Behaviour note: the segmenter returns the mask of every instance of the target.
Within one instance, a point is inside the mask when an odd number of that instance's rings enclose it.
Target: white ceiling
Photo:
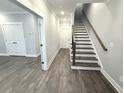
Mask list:
[[[52,9],[56,14],[58,17],[63,18],[68,18],[72,15],[70,14],[73,13],[75,8],[76,8],[76,5],[80,3],[80,4],[85,3],[92,3],[104,1],[105,0],[43,0],[46,1],[46,2],[51,9],[52,7]],[[10,0],[0,0],[0,12],[26,12],[26,11],[15,4],[14,5],[11,1],[10,3]],[[65,13],[66,14],[62,16],[60,13],[62,9]]]
[[[23,9],[9,1],[10,0],[0,0],[0,12],[25,12]]]
[[[102,3],[106,0],[45,0],[55,12],[57,15],[59,17],[64,18],[62,17],[67,18],[65,17],[70,17],[71,13],[73,13],[75,8],[76,8],[77,4],[81,3],[79,4],[88,3],[101,3],[102,1]],[[62,9],[65,13],[65,14],[63,17],[60,13]]]
[[[76,6],[77,3],[82,3],[82,0],[46,0],[46,2],[51,6],[49,7],[53,7],[52,8],[55,12],[57,15],[57,16],[62,17],[70,17],[71,13],[75,11],[74,10]],[[59,13],[63,10],[65,13],[65,15],[63,16]]]

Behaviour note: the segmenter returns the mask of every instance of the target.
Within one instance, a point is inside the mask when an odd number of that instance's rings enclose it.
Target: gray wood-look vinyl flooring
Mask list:
[[[55,59],[53,63],[48,71],[42,71],[41,68],[40,62],[40,58],[35,58],[17,57],[0,57],[0,93],[115,93],[104,81],[101,76],[100,72],[96,71],[85,71],[75,70],[71,70],[71,64],[69,61],[69,50],[65,49],[61,49]]]

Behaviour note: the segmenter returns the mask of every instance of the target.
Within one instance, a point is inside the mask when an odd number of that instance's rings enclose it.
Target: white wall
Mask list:
[[[72,29],[71,20],[69,19],[61,19],[59,23],[60,25],[60,47],[63,48],[70,48],[72,36]]]
[[[38,45],[36,41],[38,36],[36,33],[37,33],[36,28],[36,24],[34,19],[33,18],[34,15],[28,14],[2,14],[1,12],[0,16],[2,17],[0,20],[1,24],[5,22],[22,22],[23,24],[23,28],[25,40],[26,50],[26,54],[29,56],[35,56],[35,55],[40,53],[40,51],[36,51],[39,49],[36,49],[35,45]],[[3,33],[1,27],[0,28],[0,53],[2,54],[6,54],[7,52],[3,36]]]
[[[46,67],[47,65],[46,69],[48,69],[53,60],[59,49],[59,35],[58,26],[59,22],[58,19],[54,13],[49,6],[48,7],[44,0],[16,0],[26,7],[32,11],[36,13],[42,17],[43,17],[44,22],[44,26],[46,41],[46,45],[45,43],[46,48],[46,52],[47,62]]]
[[[122,14],[122,0],[111,0],[106,3],[99,3],[89,4],[85,5],[84,9],[87,16],[90,22],[93,26],[96,31],[105,45],[108,49],[108,52],[103,51],[103,50],[99,44],[97,40],[93,34],[91,31],[91,35],[97,50],[103,65],[104,70],[105,70],[112,79],[121,87],[118,88],[122,88],[123,86],[122,78],[123,74],[123,47],[122,43],[123,39],[122,37],[123,31]]]

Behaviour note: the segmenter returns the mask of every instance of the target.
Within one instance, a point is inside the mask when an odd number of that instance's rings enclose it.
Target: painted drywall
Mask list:
[[[2,17],[1,24],[5,22],[22,22],[23,24],[23,28],[25,40],[26,50],[26,54],[31,56],[32,55],[38,54],[38,52],[39,52],[41,51],[37,51],[35,46],[37,43],[35,42],[37,38],[34,37],[38,37],[36,33],[37,32],[36,29],[36,24],[33,19],[33,16],[35,15],[27,14],[0,14],[3,18]],[[1,32],[1,27],[0,29],[0,53],[6,53],[6,49],[4,40],[2,30]]]
[[[62,21],[61,19],[59,23],[60,27],[60,47],[63,48],[70,48],[71,46],[72,32],[72,28],[70,27],[72,27],[71,23],[71,19],[62,19]]]
[[[6,48],[4,40],[3,33],[1,25],[0,26],[0,54],[6,54],[7,50],[6,52]]]
[[[82,16],[83,16],[82,11],[82,7],[84,6],[80,5],[78,6],[77,6],[75,10],[75,14],[74,19],[77,20],[81,20]]]
[[[40,53],[40,39],[39,34],[40,34],[38,30],[38,25],[39,27],[38,22],[38,16],[37,15],[33,15],[33,22],[34,34],[35,40],[34,38],[35,42],[35,51],[38,56]]]
[[[122,13],[122,0],[108,0],[108,2],[104,3],[96,3],[84,5],[84,10],[87,17],[90,22],[98,34],[105,45],[108,49],[108,52],[104,51],[103,50],[95,37],[93,33],[93,32],[90,31],[91,35],[92,38],[98,53],[102,62],[103,66],[103,68],[116,83],[122,88],[123,86],[123,82],[122,78],[123,74],[123,42],[122,44],[123,38],[122,39],[123,35],[122,37],[123,32]]]
[[[44,24],[45,35],[46,41],[44,46],[46,47],[46,54],[47,64],[45,63],[48,67],[52,62],[53,58],[56,54],[59,49],[60,45],[59,47],[59,34],[58,27],[59,21],[55,14],[54,13],[44,0],[16,0],[19,2],[24,6],[29,9],[43,18]],[[48,69],[47,66],[46,69]]]

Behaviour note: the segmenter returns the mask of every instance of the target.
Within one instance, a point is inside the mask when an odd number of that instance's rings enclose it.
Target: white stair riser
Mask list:
[[[96,57],[96,55],[91,54],[93,55],[85,54],[75,54],[76,56],[87,57]],[[72,52],[70,55],[73,56]]]
[[[98,61],[90,60],[75,60],[75,62],[79,62],[86,63],[98,63]],[[71,61],[72,62],[73,62],[72,58]]]
[[[101,68],[97,67],[87,67],[75,66],[71,66],[71,69],[82,70],[101,70]]]
[[[90,38],[75,38],[75,40],[90,40]]]
[[[94,52],[94,50],[92,49],[76,49],[76,51],[83,51],[90,52]]]
[[[75,45],[78,47],[92,47],[92,45]]]

